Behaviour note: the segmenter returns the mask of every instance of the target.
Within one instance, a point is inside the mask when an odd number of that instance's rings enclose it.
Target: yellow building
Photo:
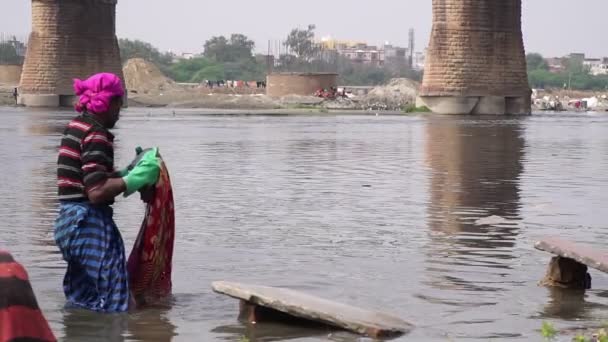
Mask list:
[[[366,42],[359,41],[341,40],[334,39],[327,37],[321,39],[320,45],[323,49],[330,50],[351,49],[368,46]]]

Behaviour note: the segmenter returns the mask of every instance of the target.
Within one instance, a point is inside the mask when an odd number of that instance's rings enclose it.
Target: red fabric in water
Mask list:
[[[128,261],[128,268],[131,294],[132,294],[138,307],[160,301],[170,295],[172,286],[171,277],[175,227],[173,192],[168,171],[163,161],[162,163],[159,179],[155,187],[154,199],[147,206],[144,219],[134,246]]]

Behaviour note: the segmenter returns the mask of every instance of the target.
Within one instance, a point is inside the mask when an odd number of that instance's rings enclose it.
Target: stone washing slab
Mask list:
[[[402,335],[409,332],[413,329],[413,325],[399,318],[383,313],[364,309],[331,301],[289,289],[218,281],[213,283],[212,287],[215,292],[241,300],[241,311],[247,304],[275,310],[293,317],[317,322],[344,329],[356,333],[373,337],[393,337]]]
[[[608,253],[598,251],[587,245],[579,244],[557,238],[546,238],[535,244],[535,248],[542,251],[548,252],[561,257],[575,260],[580,263],[603,272],[608,273]]]

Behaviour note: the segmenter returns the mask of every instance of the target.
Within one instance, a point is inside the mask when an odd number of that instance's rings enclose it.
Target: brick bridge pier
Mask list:
[[[444,114],[529,114],[531,110],[531,91],[528,84],[525,56],[521,25],[521,0],[433,0],[433,26],[426,61],[423,81],[419,94],[418,105],[426,105],[434,112]]]
[[[20,103],[27,106],[44,107],[71,106],[73,99],[72,79],[77,78],[85,78],[97,72],[112,72],[122,77],[122,69],[119,49],[115,31],[115,11],[117,0],[32,0],[32,27],[20,84]]]

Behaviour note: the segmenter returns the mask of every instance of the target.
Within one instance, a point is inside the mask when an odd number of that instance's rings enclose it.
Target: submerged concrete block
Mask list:
[[[535,248],[542,251],[545,251],[564,258],[572,259],[580,263],[603,272],[608,273],[608,253],[597,250],[590,246],[576,243],[556,238],[547,238],[535,244]]]
[[[539,285],[553,287],[559,287],[573,289],[591,289],[591,276],[587,273],[588,267],[572,259],[557,256],[552,258],[545,276],[541,281]]]
[[[225,282],[215,282],[211,285],[214,291],[241,300],[239,318],[248,322],[258,322],[266,320],[279,320],[288,323],[290,318],[298,321],[305,320],[320,323],[376,338],[399,336],[412,330],[412,325],[394,316],[335,302],[292,290],[281,288]]]
[[[545,278],[541,281],[541,285],[581,289],[587,289],[591,287],[591,277],[587,272],[588,268],[593,268],[603,272],[608,273],[608,253],[599,251],[589,246],[575,243],[555,238],[548,238],[534,244],[536,249],[557,255],[551,261]]]

